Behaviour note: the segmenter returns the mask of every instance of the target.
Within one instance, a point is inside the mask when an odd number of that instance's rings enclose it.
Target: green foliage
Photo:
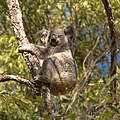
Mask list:
[[[62,28],[68,25],[72,24],[75,28],[77,40],[77,51],[75,57],[78,65],[79,71],[79,82],[82,78],[81,74],[83,71],[82,65],[85,57],[94,45],[98,36],[100,36],[101,40],[95,50],[93,54],[87,59],[86,66],[87,66],[101,54],[105,49],[105,47],[110,45],[110,36],[109,32],[107,19],[105,11],[101,1],[99,0],[62,0],[20,0],[20,6],[22,11],[24,24],[26,33],[30,41],[36,44],[40,44],[39,43],[36,38],[36,32],[41,29],[49,29]],[[112,118],[115,114],[120,119],[119,111],[120,113],[120,108],[119,104],[120,98],[120,85],[119,81],[120,77],[120,68],[118,67],[116,76],[115,76],[112,78],[109,77],[109,71],[110,61],[109,57],[110,53],[109,48],[105,55],[100,59],[98,64],[102,65],[105,61],[108,66],[108,75],[105,74],[105,67],[99,67],[99,65],[93,70],[87,86],[80,91],[78,95],[65,118],[67,120],[104,120],[112,120]],[[0,83],[0,119],[5,120],[37,120],[41,119],[49,120],[53,118],[60,120],[64,113],[66,108],[70,104],[71,96],[72,92],[66,95],[61,95],[56,98],[56,109],[59,110],[55,112],[54,116],[49,116],[42,108],[42,99],[38,96],[35,95],[34,91],[24,86],[14,82],[9,82],[7,83]],[[0,11],[1,15],[0,20],[0,75],[9,74],[17,75],[24,78],[31,80],[30,74],[22,55],[18,53],[17,44],[15,39],[13,36],[12,25],[11,25],[7,7],[5,0],[0,0]],[[120,26],[120,0],[109,1],[112,6],[117,31],[119,34]],[[111,98],[110,89],[110,84],[115,77],[117,78],[118,82],[117,90],[116,95],[117,102],[113,102]],[[120,51],[118,48],[118,55]],[[43,118],[40,117],[43,116]]]
[[[25,61],[23,59],[22,55],[18,53],[18,49],[17,46],[18,48],[16,41],[14,37],[9,35],[2,35],[0,38],[0,62],[1,60],[0,64],[1,68],[0,69],[0,74],[10,74],[17,75],[22,76],[20,77],[26,76],[26,78],[29,78],[29,72],[26,65]]]

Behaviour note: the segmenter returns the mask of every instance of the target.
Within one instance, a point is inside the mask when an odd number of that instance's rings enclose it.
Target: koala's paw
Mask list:
[[[21,52],[21,53],[26,51],[27,50],[27,46],[25,45],[23,46],[19,46],[18,51]]]
[[[19,46],[18,51],[22,53],[25,52],[31,53],[33,51],[32,48],[33,50],[33,45],[31,44],[24,44],[26,45]]]

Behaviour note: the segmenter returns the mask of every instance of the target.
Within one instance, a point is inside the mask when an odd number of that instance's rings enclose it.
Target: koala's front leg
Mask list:
[[[40,46],[33,44],[26,44],[24,45],[20,47],[19,46],[19,50],[18,48],[19,52],[24,53],[22,52],[27,52],[35,55],[41,59],[45,59],[46,55],[47,57],[47,52],[48,52],[46,47]]]

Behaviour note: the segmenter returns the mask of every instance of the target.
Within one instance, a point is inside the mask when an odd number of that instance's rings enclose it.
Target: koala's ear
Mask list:
[[[71,26],[67,26],[69,27],[64,28],[64,33],[67,37],[69,39],[73,38],[74,30],[75,29]]]
[[[44,45],[48,44],[47,43],[49,32],[48,30],[41,30],[39,31],[38,31],[36,35],[38,40]]]

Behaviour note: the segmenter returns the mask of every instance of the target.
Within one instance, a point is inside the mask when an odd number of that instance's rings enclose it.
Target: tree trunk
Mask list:
[[[22,18],[22,14],[20,8],[18,0],[7,0],[7,4],[8,4],[9,11],[11,18],[12,25],[14,30],[14,32],[18,45],[21,46],[25,44],[29,44],[30,43],[26,36],[24,29]],[[40,68],[41,70],[40,66],[41,68],[38,58],[36,56],[29,53],[24,52],[23,55],[25,60],[27,64],[33,79],[34,80],[36,75],[39,74],[37,73]],[[51,102],[51,97],[49,88],[44,84],[41,84],[41,90],[39,90],[37,91],[40,96],[41,93],[45,106],[45,110],[46,108],[49,112],[53,111],[52,108],[53,108]],[[27,83],[27,81],[25,80],[26,81],[21,83],[26,83],[26,84],[31,86],[34,87],[34,84],[30,83],[32,84]],[[9,78],[9,76],[6,77]],[[16,78],[15,80],[17,81]],[[18,79],[21,80],[23,79]]]

